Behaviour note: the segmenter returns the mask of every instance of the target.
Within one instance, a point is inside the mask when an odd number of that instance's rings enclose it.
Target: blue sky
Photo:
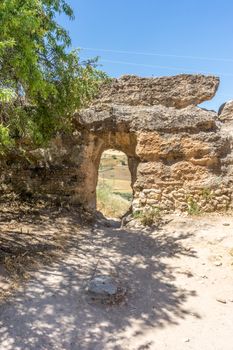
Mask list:
[[[71,22],[62,15],[58,21],[68,30],[72,38],[73,48],[83,48],[80,55],[83,59],[100,55],[101,68],[111,76],[118,77],[124,74],[135,74],[141,76],[156,76],[173,75],[181,73],[208,73],[218,75],[221,80],[220,87],[214,99],[205,103],[204,107],[217,110],[222,103],[233,98],[233,0],[228,0],[120,0],[68,0],[69,4],[73,7],[76,19]]]

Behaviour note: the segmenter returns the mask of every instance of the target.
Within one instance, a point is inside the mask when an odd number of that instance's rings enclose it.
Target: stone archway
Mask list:
[[[94,210],[96,206],[96,190],[99,162],[103,151],[110,148],[124,152],[128,156],[133,188],[132,210],[146,210],[150,207],[158,206],[165,211],[182,210],[219,211],[233,208],[233,174],[232,137],[226,123],[225,112],[232,119],[230,106],[226,105],[219,118],[216,112],[196,107],[200,103],[213,97],[218,87],[219,79],[213,76],[189,75],[185,74],[171,77],[153,78],[141,78],[134,76],[125,76],[119,79],[114,79],[101,87],[100,94],[89,108],[77,112],[73,119],[76,131],[71,135],[58,136],[47,149],[39,149],[28,152],[27,157],[30,161],[19,159],[18,164],[14,155],[7,162],[14,165],[7,168],[7,164],[3,165],[7,170],[2,172],[3,183],[19,192],[26,191],[34,195],[47,196],[47,198],[80,205],[85,208]]]
[[[78,198],[82,197],[82,204],[89,209],[96,209],[96,190],[98,178],[98,172],[101,156],[104,151],[108,149],[114,149],[125,153],[128,159],[128,163],[129,169],[131,176],[131,180],[132,192],[137,176],[137,168],[139,161],[136,155],[136,139],[134,133],[117,132],[115,133],[109,132],[111,133],[90,134],[86,133],[85,144],[82,150],[83,155],[81,164],[80,169],[81,173],[84,174],[83,179],[82,188],[79,187],[78,192]]]
[[[223,134],[220,130],[215,112],[202,109],[195,105],[214,96],[219,82],[217,78],[203,76],[182,75],[174,77],[145,79],[132,76],[126,76],[103,87],[99,96],[91,107],[78,113],[74,118],[78,129],[85,133],[83,169],[88,169],[84,178],[84,186],[86,190],[81,197],[85,206],[95,209],[95,191],[97,180],[98,166],[102,152],[106,149],[111,148],[122,151],[128,156],[132,178],[133,196],[133,210],[143,210],[153,206],[159,206],[163,211],[182,210],[191,210],[195,207],[203,211],[225,210],[231,206],[231,188],[227,185],[233,178],[228,176],[227,168],[223,166],[225,159],[232,150],[228,136]]]

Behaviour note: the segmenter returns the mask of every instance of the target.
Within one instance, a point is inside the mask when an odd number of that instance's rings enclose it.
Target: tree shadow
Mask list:
[[[178,232],[174,235],[168,234],[162,230],[148,232],[115,228],[98,227],[98,229],[86,228],[79,234],[75,233],[75,225],[77,221],[74,216],[63,213],[66,223],[55,224],[57,230],[66,230],[69,234],[68,247],[66,253],[52,265],[43,267],[11,300],[0,306],[0,349],[8,350],[17,349],[29,350],[42,349],[127,349],[132,339],[137,343],[137,339],[148,328],[155,329],[177,324],[186,317],[199,317],[194,310],[188,310],[185,304],[189,298],[195,297],[195,291],[177,287],[175,274],[176,270],[175,264],[171,263],[172,259],[181,259],[183,255],[194,259],[196,255],[194,250],[187,248],[185,242],[191,237],[192,232],[184,234]],[[99,273],[103,274],[107,273],[121,280],[128,290],[126,299],[121,303],[116,305],[98,304],[90,301],[85,290],[87,283],[94,275]],[[147,339],[133,348],[138,350],[153,349],[153,341]]]

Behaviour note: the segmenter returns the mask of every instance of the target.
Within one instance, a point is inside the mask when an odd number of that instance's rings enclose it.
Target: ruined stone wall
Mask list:
[[[111,148],[123,151],[128,157],[132,180],[133,196],[132,209],[136,211],[155,207],[165,211],[177,210],[194,212],[224,211],[233,208],[233,154],[232,147],[233,123],[232,103],[221,107],[219,114],[197,107],[197,104],[213,97],[217,89],[219,82],[218,78],[199,75],[179,75],[179,76],[159,78],[141,78],[133,76],[126,76],[103,85],[99,96],[88,109],[78,112],[74,117],[75,133],[69,137],[57,137],[47,150],[40,149],[29,151],[26,160],[13,155],[2,166],[2,193],[10,188],[22,194],[35,195],[80,205],[94,209],[96,204],[96,190],[99,163],[103,151]]]

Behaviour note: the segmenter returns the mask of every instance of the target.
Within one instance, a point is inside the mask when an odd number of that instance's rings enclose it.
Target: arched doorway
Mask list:
[[[131,207],[132,195],[132,179],[128,163],[128,158],[125,153],[112,149],[110,149],[103,152],[101,158],[98,173],[98,182],[96,191],[97,203],[97,210],[103,213],[107,217],[117,218],[121,218]]]

